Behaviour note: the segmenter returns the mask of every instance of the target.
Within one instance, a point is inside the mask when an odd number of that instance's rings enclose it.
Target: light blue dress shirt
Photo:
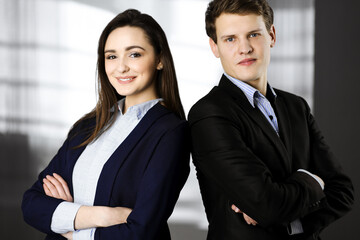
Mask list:
[[[243,91],[248,100],[251,105],[255,108],[255,105],[259,109],[271,125],[278,135],[279,132],[277,119],[274,111],[268,99],[264,96],[258,90],[251,86],[224,73],[225,76],[233,83]],[[270,91],[271,89],[271,93],[276,99],[276,94],[272,87],[269,85]]]

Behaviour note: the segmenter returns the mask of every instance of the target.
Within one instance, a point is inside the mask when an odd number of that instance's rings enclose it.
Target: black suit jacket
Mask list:
[[[277,95],[272,104],[277,116],[280,131],[278,136],[260,110],[251,106],[243,92],[223,75],[218,87],[213,88],[208,95],[198,101],[191,109],[189,115],[189,120],[193,145],[192,153],[205,209],[209,223],[208,239],[226,240],[239,239],[318,239],[319,232],[329,224],[349,211],[353,202],[353,187],[351,181],[342,171],[341,166],[328,147],[315,121],[305,100],[292,94],[275,89]],[[290,222],[300,217],[305,233],[294,236],[288,235],[286,228]],[[230,208],[233,203],[241,210],[258,222],[257,226],[247,225],[242,214],[236,213]],[[304,169],[322,178],[325,183],[324,192],[312,176],[296,170]]]

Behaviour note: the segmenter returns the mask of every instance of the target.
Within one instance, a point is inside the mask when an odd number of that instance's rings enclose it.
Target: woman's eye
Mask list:
[[[132,58],[137,58],[141,56],[141,54],[137,52],[133,52],[135,53],[131,53],[130,56]]]
[[[107,58],[105,59],[112,60],[116,58],[116,56],[114,55],[109,55],[105,57]]]

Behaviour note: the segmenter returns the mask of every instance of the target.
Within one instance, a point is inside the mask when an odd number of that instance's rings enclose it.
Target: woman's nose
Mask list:
[[[129,71],[130,68],[129,67],[127,62],[125,62],[127,61],[123,59],[119,59],[117,66],[117,71],[121,73],[125,73],[125,72]]]

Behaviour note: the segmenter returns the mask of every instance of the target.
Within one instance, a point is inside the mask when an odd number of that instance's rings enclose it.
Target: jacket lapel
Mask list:
[[[291,124],[286,105],[283,98],[279,95],[277,91],[275,90],[277,92],[278,96],[275,102],[275,109],[278,120],[280,136],[284,143],[287,150],[289,162],[291,167],[292,141],[291,142],[292,137]]]
[[[157,119],[166,114],[170,111],[164,107],[159,103],[158,103],[147,112],[146,114],[135,128],[129,135],[120,145],[111,156],[108,160],[104,166],[98,181],[94,205],[102,205],[107,206],[111,197],[112,187],[114,183],[116,174],[121,167],[128,155],[131,151],[141,139],[142,137]]]
[[[281,161],[284,167],[290,172],[290,161],[288,153],[286,148],[280,137],[276,133],[271,125],[259,109],[252,107],[245,95],[242,91],[223,75],[222,79],[220,81],[219,87],[225,89],[229,93],[235,98],[237,102],[247,115],[252,119],[254,123],[258,125],[269,139],[270,141],[278,151],[281,157]],[[278,119],[279,127],[280,132],[287,131],[285,127],[280,128],[282,125],[285,118],[284,115],[284,111],[281,106],[280,115],[282,116]],[[286,133],[285,136],[289,136]]]

